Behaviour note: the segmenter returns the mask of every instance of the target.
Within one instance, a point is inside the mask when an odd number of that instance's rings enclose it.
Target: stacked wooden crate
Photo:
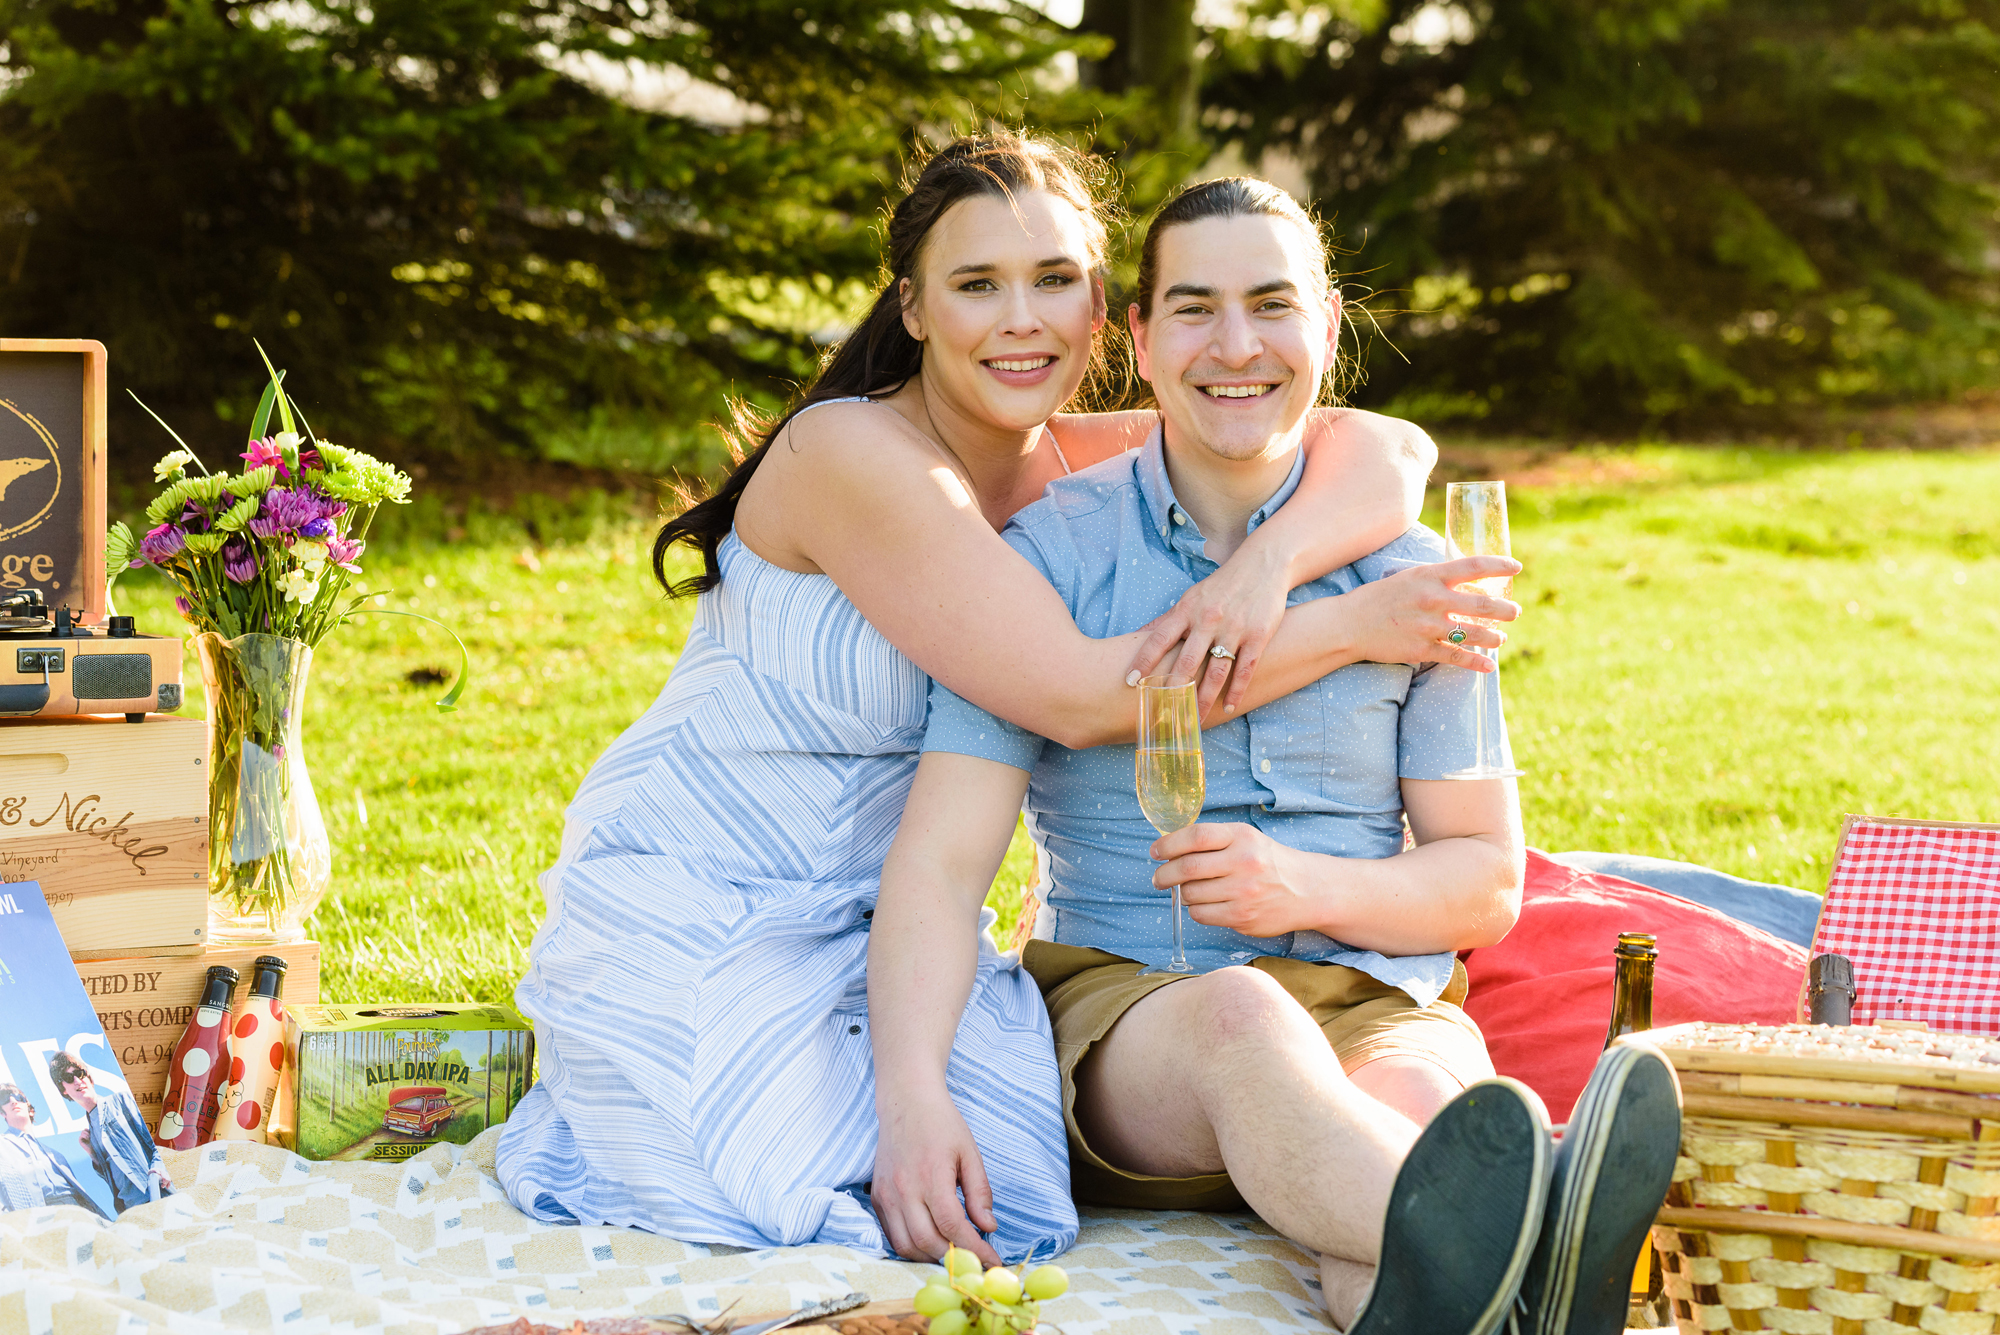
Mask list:
[[[235,967],[247,988],[253,959],[264,953],[288,959],[285,995],[297,1003],[318,1001],[319,947],[310,941],[278,947],[210,947],[207,916],[208,834],[204,723],[154,714],[136,725],[114,715],[0,720],[0,881],[39,881],[136,1100],[149,1117],[160,1109],[171,1049],[187,1023],[209,965]]]

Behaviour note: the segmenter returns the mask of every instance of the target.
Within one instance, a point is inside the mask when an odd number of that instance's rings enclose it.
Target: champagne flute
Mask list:
[[[1484,555],[1511,556],[1504,481],[1449,483],[1446,489],[1446,554],[1451,558]],[[1510,765],[1501,747],[1501,736],[1487,725],[1489,713],[1494,713],[1498,688],[1498,647],[1472,650],[1493,660],[1494,672],[1476,674],[1474,701],[1475,763],[1442,777],[1449,779],[1485,779],[1515,777],[1525,772]],[[1495,576],[1458,586],[1495,598],[1509,597],[1512,576]],[[1473,624],[1495,626],[1493,621],[1472,618]]]
[[[1139,683],[1139,727],[1135,766],[1135,787],[1142,812],[1161,836],[1192,825],[1200,816],[1206,796],[1196,679],[1186,675],[1164,674],[1146,677]],[[1174,953],[1170,965],[1145,967],[1140,974],[1191,974],[1197,972],[1187,961],[1183,943],[1183,906],[1181,886],[1172,887]]]

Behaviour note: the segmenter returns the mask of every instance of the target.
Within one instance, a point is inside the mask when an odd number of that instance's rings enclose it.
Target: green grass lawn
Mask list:
[[[1514,548],[1527,567],[1515,594],[1527,607],[1502,666],[1529,838],[1544,850],[1609,849],[1681,858],[1811,889],[1823,889],[1843,813],[2000,821],[2000,661],[2000,453],[1906,455],[1652,448],[1567,454],[1523,465],[1524,452],[1454,452],[1459,471],[1511,473]],[[647,571],[651,526],[603,498],[567,514],[568,539],[536,548],[516,521],[487,513],[453,526],[457,541],[415,535],[448,530],[434,510],[406,518],[366,561],[368,582],[395,606],[445,618],[471,646],[476,676],[459,713],[439,715],[429,704],[444,688],[411,684],[409,674],[456,664],[447,638],[404,618],[369,618],[321,646],[310,695],[307,752],[336,852],[336,884],[311,926],[324,951],[322,995],[331,1000],[506,1000],[542,912],[536,877],[557,855],[565,805],[595,757],[660,691],[689,627],[691,605],[662,600]],[[141,573],[120,586],[121,605],[155,633],[176,627],[163,586]],[[994,888],[1009,920],[1031,863],[1019,838]],[[535,532],[562,529],[543,513]]]

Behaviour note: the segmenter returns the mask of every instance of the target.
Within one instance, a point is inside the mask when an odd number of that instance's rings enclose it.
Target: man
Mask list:
[[[0,1212],[54,1205],[78,1205],[103,1217],[104,1211],[89,1194],[63,1157],[36,1140],[30,1131],[38,1111],[18,1085],[0,1082]]]
[[[99,1093],[87,1068],[68,1052],[59,1051],[50,1058],[50,1078],[63,1096],[84,1110],[89,1128],[80,1138],[90,1154],[93,1167],[109,1186],[118,1212],[172,1193],[160,1150],[134,1100],[127,1093]]]
[[[1447,779],[1472,763],[1478,693],[1472,673],[1439,666],[1358,663],[1204,734],[1208,797],[1203,822],[1156,840],[1135,803],[1130,746],[1073,752],[1024,732],[935,686],[924,758],[884,880],[871,950],[870,987],[882,1138],[872,1196],[899,1251],[929,1255],[992,1217],[977,1152],[944,1112],[936,1027],[904,1018],[889,961],[950,969],[943,937],[885,940],[885,923],[924,919],[913,899],[982,896],[1023,796],[1044,869],[1045,901],[1023,962],[1041,984],[1055,1031],[1076,1193],[1093,1203],[1162,1208],[1251,1209],[1321,1256],[1323,1296],[1335,1321],[1356,1332],[1493,1332],[1508,1318],[1526,1270],[1535,1326],[1549,1335],[1621,1329],[1624,1284],[1673,1164],[1679,1117],[1671,1072],[1655,1052],[1626,1048],[1603,1064],[1566,1140],[1549,1210],[1546,1114],[1525,1087],[1494,1079],[1479,1033],[1458,1007],[1466,985],[1454,951],[1500,940],[1517,916],[1524,854],[1512,781]],[[1288,196],[1260,181],[1204,182],[1169,202],[1148,231],[1130,320],[1139,370],[1155,389],[1163,424],[1144,448],[1059,482],[1011,522],[1005,536],[1062,593],[1085,633],[1108,637],[1141,627],[1221,562],[1292,493],[1302,467],[1298,434],[1336,352],[1338,310],[1317,228]],[[1421,528],[1358,563],[1293,591],[1292,602],[1338,594],[1362,599],[1443,552]],[[1168,888],[1180,884],[1189,905],[1192,977],[1140,972],[1169,956]],[[1485,692],[1487,733],[1504,737],[1495,690]]]

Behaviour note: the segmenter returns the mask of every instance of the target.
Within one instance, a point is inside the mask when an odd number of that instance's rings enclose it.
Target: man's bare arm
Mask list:
[[[1511,781],[1402,780],[1402,792],[1417,848],[1383,859],[1340,858],[1287,848],[1248,824],[1199,824],[1156,841],[1152,855],[1165,860],[1153,879],[1159,887],[1181,884],[1191,917],[1199,922],[1265,938],[1311,928],[1350,945],[1394,956],[1437,953],[1493,944],[1506,935],[1519,913],[1525,854],[1515,784]]]

